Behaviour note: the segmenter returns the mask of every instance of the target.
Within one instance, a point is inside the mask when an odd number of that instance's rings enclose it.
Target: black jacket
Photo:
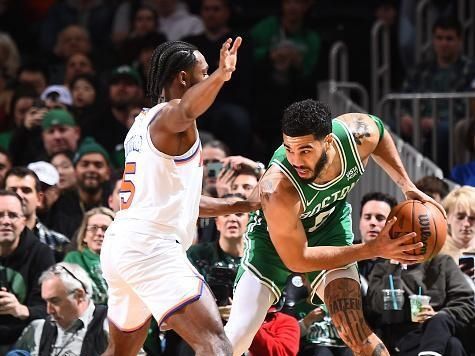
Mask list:
[[[24,328],[31,320],[45,317],[46,313],[45,304],[41,297],[41,292],[38,280],[42,272],[55,263],[54,257],[53,253],[48,246],[42,243],[36,238],[31,230],[25,228],[21,234],[19,244],[15,251],[6,257],[0,257],[0,270],[3,282],[6,286],[7,290],[15,295],[20,303],[28,307],[30,315],[26,320],[21,320],[10,315],[0,315],[0,345],[5,345],[14,343],[21,333]]]
[[[412,294],[418,294],[420,286],[422,294],[431,296],[430,304],[436,312],[442,312],[451,316],[461,326],[468,326],[475,318],[475,311],[474,292],[463,274],[450,256],[444,255],[438,255],[431,260],[414,266],[410,266],[404,271],[400,266],[387,262],[375,265],[369,277],[369,287],[365,301],[367,314],[370,318],[382,314],[383,310],[383,302],[382,289],[389,289],[389,275],[393,274],[395,281],[395,287],[405,290],[405,298],[404,309],[408,311],[410,305],[408,296]],[[409,311],[406,315],[408,323],[411,323]]]

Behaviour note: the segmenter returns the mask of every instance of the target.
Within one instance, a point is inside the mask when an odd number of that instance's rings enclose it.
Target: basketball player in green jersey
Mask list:
[[[408,264],[422,262],[421,257],[409,255],[404,252],[421,247],[422,243],[409,243],[415,234],[411,233],[393,241],[387,234],[395,219],[391,220],[376,239],[366,244],[352,245],[353,239],[351,216],[351,207],[346,201],[346,197],[363,173],[371,155],[401,189],[407,198],[434,201],[419,190],[410,180],[402,164],[390,134],[384,132],[384,127],[379,118],[365,114],[345,114],[333,120],[327,108],[313,99],[292,104],[285,112],[282,121],[283,145],[276,150],[269,167],[259,184],[261,209],[254,213],[248,224],[245,254],[241,263],[230,318],[224,329],[233,346],[233,355],[238,356],[247,350],[264,319],[269,307],[280,298],[284,285],[291,271],[306,273],[311,290],[311,299],[315,305],[324,300],[340,336],[356,355],[389,355],[385,346],[366,324],[363,315],[358,272],[355,261],[376,257],[392,259]]]

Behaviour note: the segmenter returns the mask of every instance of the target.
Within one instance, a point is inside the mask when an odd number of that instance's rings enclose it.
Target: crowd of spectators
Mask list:
[[[296,100],[316,96],[316,81],[327,79],[328,48],[336,39],[349,42],[352,79],[369,86],[369,28],[376,19],[382,19],[395,35],[398,15],[403,19],[405,1],[377,0],[371,2],[292,0],[271,1],[189,0],[69,0],[17,1],[0,1],[0,239],[0,354],[19,355],[33,354],[52,355],[98,355],[107,347],[107,287],[98,261],[104,234],[119,208],[119,194],[124,158],[123,141],[138,112],[151,105],[145,91],[150,58],[155,47],[164,41],[180,39],[196,45],[207,59],[210,73],[218,66],[219,48],[227,37],[243,36],[236,72],[217,97],[214,104],[198,121],[202,143],[204,168],[203,195],[247,199],[264,172],[264,164],[281,142],[279,121],[284,108]],[[383,260],[362,261],[359,265],[368,321],[392,350],[463,355],[475,352],[468,335],[475,330],[474,268],[459,263],[459,257],[475,255],[475,187],[465,186],[451,190],[445,182],[434,177],[425,177],[417,186],[442,203],[448,214],[449,234],[441,256],[411,269]],[[309,305],[305,274],[290,277],[285,297],[270,310],[250,349],[250,355],[347,355],[352,353],[338,336],[324,305]],[[198,219],[195,243],[188,252],[190,261],[203,275],[215,294],[224,323],[232,306],[232,284],[242,255],[248,214],[233,214],[213,219]],[[462,54],[462,35],[457,20],[444,16],[433,28],[435,57],[415,66],[402,59],[392,67],[400,81],[395,90],[418,92],[474,90],[475,64]],[[395,322],[380,319],[381,293],[389,273],[394,274],[408,296],[421,287],[432,297],[431,312],[434,317],[414,325],[408,318]],[[448,138],[456,141],[456,164],[451,178],[461,185],[475,185],[475,125],[473,121],[473,104],[455,103],[457,123],[453,138],[445,135],[438,152],[447,153]],[[355,206],[355,219],[360,219],[360,243],[377,236],[396,201],[381,191],[364,196],[359,212]],[[161,331],[153,322],[142,352],[151,355],[190,355],[191,349],[172,331]],[[432,118],[427,104],[421,111],[425,147],[431,147],[431,129],[437,124],[439,134],[448,132],[447,105],[439,107],[444,117]],[[415,121],[408,110],[400,122],[403,135],[410,141]],[[442,327],[446,341],[432,339]],[[437,6],[445,9],[448,2],[437,1]],[[452,167],[442,166],[447,175]],[[401,346],[401,339],[412,343]]]

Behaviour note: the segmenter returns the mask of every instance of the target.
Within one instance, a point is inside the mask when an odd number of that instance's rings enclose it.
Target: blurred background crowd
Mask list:
[[[420,265],[407,267],[378,259],[359,263],[366,316],[393,354],[402,355],[469,355],[475,353],[474,259],[475,255],[475,7],[472,1],[428,0],[259,0],[0,0],[0,233],[0,354],[21,355],[96,355],[107,346],[107,288],[98,261],[104,234],[119,208],[119,195],[124,159],[123,141],[137,114],[150,104],[145,89],[152,51],[166,40],[183,40],[195,45],[208,61],[210,73],[218,67],[219,49],[227,37],[243,36],[236,72],[223,88],[211,108],[197,121],[203,146],[204,175],[203,195],[245,199],[257,184],[274,150],[281,144],[280,118],[285,107],[301,98],[319,98],[331,107],[335,116],[345,111],[367,111],[380,116],[394,135],[404,163],[415,161],[415,170],[407,169],[420,189],[442,202],[448,214],[449,234],[441,255]],[[269,313],[250,350],[250,355],[351,355],[333,326],[324,305],[307,304],[308,288],[304,275],[296,274],[289,279],[287,294]],[[232,285],[243,251],[248,214],[234,214],[211,219],[200,219],[189,259],[206,278],[216,297],[224,323],[232,304]],[[356,243],[376,237],[400,197],[382,181],[351,193]],[[172,331],[162,331],[153,323],[142,353],[152,355],[190,355],[193,351]],[[388,287],[388,275],[394,276],[396,287],[405,291],[405,308],[390,312],[383,310],[381,290]],[[431,297],[431,304],[417,322],[411,322],[408,296],[420,291]],[[366,175],[378,179],[378,175],[368,168]]]

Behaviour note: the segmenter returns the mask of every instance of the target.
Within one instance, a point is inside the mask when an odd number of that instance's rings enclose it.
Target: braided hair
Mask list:
[[[165,86],[171,84],[175,75],[181,71],[186,71],[193,67],[197,61],[195,56],[193,53],[197,48],[191,44],[181,41],[168,41],[158,46],[154,51],[151,58],[151,63],[148,75],[147,92],[151,99],[153,105],[157,104]]]

